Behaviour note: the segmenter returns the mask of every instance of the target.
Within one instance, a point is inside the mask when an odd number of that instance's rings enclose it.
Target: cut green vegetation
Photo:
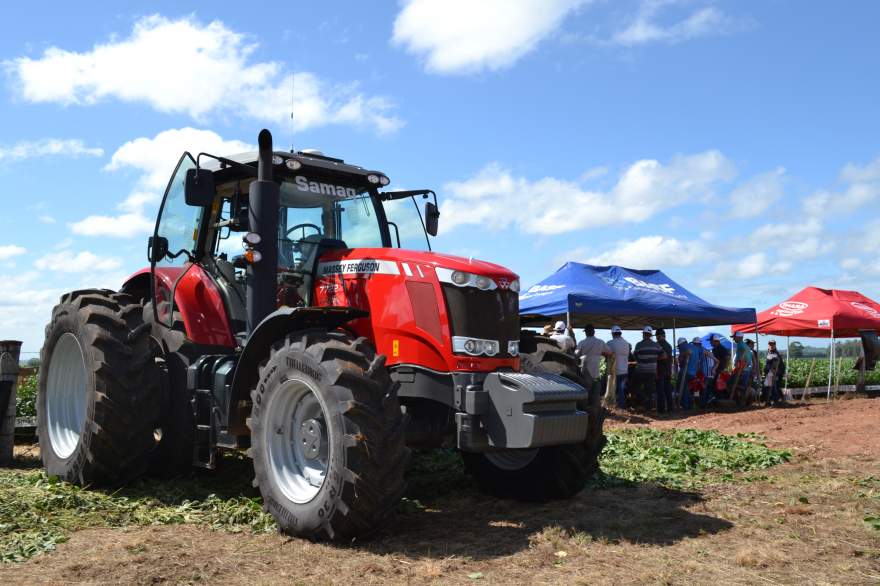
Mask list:
[[[226,531],[266,532],[276,529],[272,517],[262,512],[260,499],[250,485],[252,474],[249,460],[237,454],[231,454],[221,459],[221,470],[213,473],[196,472],[189,478],[166,482],[142,481],[115,492],[84,489],[46,477],[42,472],[34,470],[0,470],[0,559],[7,562],[20,561],[52,549],[74,530],[90,527],[116,527],[191,523]],[[608,432],[609,440],[602,457],[602,474],[593,489],[602,490],[603,485],[636,482],[653,482],[673,487],[696,486],[715,481],[730,481],[736,473],[760,470],[788,460],[788,452],[769,449],[752,436],[731,437],[712,431],[680,430],[661,431],[645,429]],[[419,514],[424,508],[420,501],[432,501],[475,488],[466,475],[458,453],[449,449],[416,454],[408,474],[410,489],[399,510],[405,514]]]
[[[757,471],[788,461],[791,457],[790,451],[769,449],[756,434],[725,435],[716,431],[688,429],[662,430],[645,428],[610,432],[602,455],[601,468],[604,477],[597,478],[597,483],[614,482],[620,480],[634,482],[653,482],[673,488],[692,488],[715,482],[735,480],[737,474]]]

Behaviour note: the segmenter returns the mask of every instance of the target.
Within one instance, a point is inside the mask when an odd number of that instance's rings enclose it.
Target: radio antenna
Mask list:
[[[293,72],[290,72],[290,152],[294,152],[293,147],[293,137],[295,125],[293,121],[293,99],[295,95],[294,91],[297,87],[294,85],[296,78]]]

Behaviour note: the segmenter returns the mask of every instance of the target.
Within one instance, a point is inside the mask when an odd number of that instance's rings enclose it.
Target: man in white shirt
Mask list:
[[[557,321],[554,328],[554,333],[549,337],[558,343],[564,352],[573,353],[576,347],[574,336],[570,329],[566,333],[566,324],[562,321]]]
[[[612,355],[612,351],[605,342],[595,337],[595,328],[591,325],[586,325],[584,329],[585,339],[578,343],[575,353],[582,361],[581,370],[581,375],[585,380],[587,389],[592,393],[595,382],[599,380],[599,364],[602,356],[609,357]]]
[[[615,358],[615,370],[617,390],[617,406],[620,408],[626,408],[626,389],[629,364],[629,357],[631,353],[631,346],[626,340],[622,338],[622,330],[619,325],[615,325],[611,328],[612,338],[607,344]]]

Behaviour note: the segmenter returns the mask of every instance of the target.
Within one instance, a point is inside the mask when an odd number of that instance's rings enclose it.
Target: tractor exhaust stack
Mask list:
[[[252,247],[260,253],[260,259],[248,265],[247,272],[247,310],[248,332],[252,332],[261,321],[275,309],[275,303],[278,260],[277,241],[279,198],[279,187],[273,180],[273,150],[271,133],[264,128],[259,135],[258,179],[249,186],[249,232],[259,235],[259,242]]]

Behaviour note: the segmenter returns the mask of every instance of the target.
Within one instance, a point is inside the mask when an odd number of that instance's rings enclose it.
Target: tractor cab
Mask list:
[[[315,304],[314,278],[319,259],[326,251],[383,248],[431,250],[429,236],[436,235],[439,213],[433,191],[379,191],[391,182],[385,174],[365,169],[315,151],[272,153],[273,177],[279,191],[277,213],[262,213],[260,233],[250,231],[249,186],[257,179],[258,152],[223,157],[201,154],[197,157],[184,152],[168,186],[150,248],[153,271],[167,269],[180,276],[193,260],[209,268],[223,296],[235,333],[248,331],[246,315],[246,268],[257,263],[277,266],[276,307],[307,307]],[[157,277],[156,307],[171,307],[172,290],[162,284],[170,280]],[[276,234],[266,222],[277,218]]]

